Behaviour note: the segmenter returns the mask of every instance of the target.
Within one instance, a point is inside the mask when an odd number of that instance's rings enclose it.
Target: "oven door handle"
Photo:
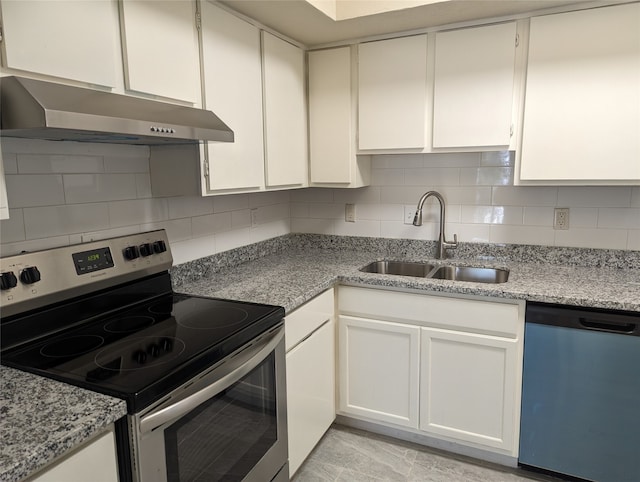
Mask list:
[[[142,418],[139,425],[141,434],[146,434],[169,422],[180,418],[197,407],[202,403],[215,396],[244,377],[263,362],[281,341],[284,335],[284,329],[279,329],[269,336],[239,353],[233,361],[241,363],[238,367],[236,362],[230,367],[221,366],[218,370],[226,370],[218,375],[216,381],[197,392],[173,404]]]

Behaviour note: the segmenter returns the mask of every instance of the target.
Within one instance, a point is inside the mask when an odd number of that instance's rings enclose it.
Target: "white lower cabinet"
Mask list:
[[[288,439],[289,451],[289,470],[291,476],[295,473],[335,419],[335,341],[334,290],[332,289],[318,296],[285,317],[287,404]]]
[[[517,457],[519,425],[524,319],[524,302],[424,294],[345,286],[339,290],[339,414],[392,428],[400,429],[409,433],[511,458]]]
[[[372,320],[340,315],[339,320],[339,339],[340,411],[412,428],[418,428],[418,382],[420,328],[412,325]]]
[[[488,335],[429,328],[421,328],[420,430],[482,445],[512,451],[515,444],[516,397],[519,365],[517,341]]]
[[[88,481],[101,482],[119,482],[115,442],[113,427],[106,432],[100,435],[81,447],[73,451],[48,467],[27,480],[31,482],[84,482]]]

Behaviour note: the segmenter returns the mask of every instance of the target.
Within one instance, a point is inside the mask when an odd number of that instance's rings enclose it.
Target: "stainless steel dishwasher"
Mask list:
[[[598,310],[543,304],[528,304],[526,314],[523,383],[519,464],[525,468],[553,472],[598,482],[640,482],[640,313]]]

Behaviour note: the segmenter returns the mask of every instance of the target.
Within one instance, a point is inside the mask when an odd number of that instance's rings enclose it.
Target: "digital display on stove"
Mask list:
[[[72,254],[72,256],[77,274],[80,275],[96,271],[113,267],[114,263],[109,248],[107,247]]]

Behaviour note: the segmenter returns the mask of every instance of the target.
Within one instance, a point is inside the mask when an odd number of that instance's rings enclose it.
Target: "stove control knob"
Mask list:
[[[166,244],[163,240],[159,240],[153,243],[153,251],[158,254],[166,251]]]
[[[5,290],[13,288],[17,286],[17,278],[13,272],[9,271],[10,272],[0,273],[0,289]]]
[[[147,347],[147,351],[152,357],[156,358],[161,355],[161,350],[159,345],[155,343],[153,343]]]
[[[133,260],[139,257],[139,250],[137,246],[128,246],[130,247],[126,247],[123,251],[123,255],[125,259],[129,260]]]
[[[152,254],[153,253],[153,249],[151,244],[150,243],[146,243],[139,246],[140,255],[144,257],[146,257]]]
[[[173,347],[173,340],[169,338],[164,338],[160,340],[160,345],[163,351],[168,353],[172,351]]]
[[[41,275],[37,267],[33,266],[27,267],[20,273],[20,280],[25,284],[32,284],[37,282],[41,280]]]
[[[146,362],[147,358],[147,353],[142,350],[138,350],[133,353],[133,358],[137,363],[142,365]]]

